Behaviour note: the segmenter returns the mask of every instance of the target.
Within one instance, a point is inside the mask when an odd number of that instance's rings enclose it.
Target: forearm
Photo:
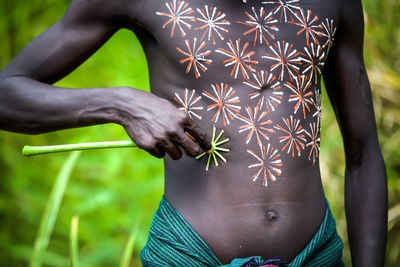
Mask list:
[[[354,267],[363,266],[383,266],[384,262],[386,244],[387,228],[387,182],[384,162],[379,149],[364,152],[357,166],[349,167],[346,168],[345,199],[346,213],[350,246],[353,264]]]
[[[117,118],[115,108],[118,88],[101,88],[79,89],[62,88],[53,86],[23,77],[12,77],[0,80],[0,129],[4,130],[31,134],[35,134],[70,128],[79,127],[112,122],[116,122]]]
[[[17,77],[0,78],[0,129],[32,134],[112,122],[122,125],[129,136],[136,144],[140,148],[145,150],[155,157],[163,158],[166,152],[174,159],[179,159],[182,153],[178,146],[182,148],[188,156],[194,157],[202,153],[199,144],[204,151],[208,151],[211,147],[206,133],[193,122],[188,115],[178,109],[169,101],[147,92],[128,87],[77,89],[59,88],[27,78],[15,76]],[[194,137],[195,142],[187,136],[185,132]]]

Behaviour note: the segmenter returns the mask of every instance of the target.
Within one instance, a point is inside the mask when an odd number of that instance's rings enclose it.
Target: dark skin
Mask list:
[[[186,35],[183,39],[177,26],[172,39],[170,35],[172,24],[162,28],[167,18],[155,12],[165,11],[165,1],[92,0],[88,1],[74,1],[62,19],[30,43],[0,74],[0,129],[32,134],[105,123],[117,123],[123,126],[127,133],[137,145],[159,159],[165,156],[165,197],[190,224],[224,264],[235,258],[254,256],[275,257],[290,260],[304,248],[317,230],[325,214],[326,205],[318,165],[310,163],[308,150],[301,156],[288,154],[280,141],[277,128],[270,134],[268,143],[279,149],[283,163],[282,173],[275,182],[268,181],[267,187],[261,185],[260,178],[254,183],[250,178],[254,171],[248,167],[255,160],[246,150],[259,151],[256,143],[243,141],[246,134],[237,132],[243,122],[233,118],[228,126],[220,119],[213,123],[232,140],[226,145],[232,152],[225,154],[228,162],[217,168],[213,165],[208,172],[204,171],[205,159],[197,160],[191,158],[211,148],[207,133],[211,133],[213,112],[205,111],[212,102],[204,95],[198,103],[204,107],[201,121],[178,109],[179,105],[173,98],[175,93],[182,95],[185,88],[211,91],[209,85],[223,82],[234,88],[241,101],[241,114],[245,116],[244,106],[252,104],[242,80],[230,75],[232,68],[221,63],[227,57],[214,51],[218,48],[226,48],[227,41],[239,37],[250,44],[249,48],[264,66],[271,67],[275,62],[260,58],[270,51],[267,46],[256,43],[253,47],[254,35],[241,35],[248,27],[235,21],[243,20],[243,13],[253,7],[260,8],[261,4],[254,1],[245,5],[240,0],[218,1],[189,1],[193,10],[212,3],[219,7],[231,21],[231,31],[225,34],[225,39],[215,38],[215,45],[208,41],[207,48],[213,52],[213,62],[197,80],[192,69],[185,74],[187,64],[178,63],[184,56],[175,48],[186,49],[184,40],[201,39],[203,32],[186,29]],[[323,76],[330,100],[335,111],[344,139],[346,159],[345,188],[345,203],[353,266],[383,266],[386,240],[387,202],[387,189],[385,168],[378,142],[369,84],[363,61],[363,23],[361,2],[357,0],[324,1],[310,0],[302,2],[302,6],[322,18],[332,18],[338,27],[334,43],[324,61]],[[128,87],[79,89],[60,88],[50,85],[68,74],[88,58],[120,28],[128,28],[136,34],[143,45],[149,65],[152,94]],[[302,108],[295,114],[292,102],[285,101],[267,116],[275,123],[282,125],[282,119],[291,115],[300,120],[303,129],[309,129],[309,124],[315,122],[315,118],[310,116],[303,120]],[[299,51],[303,51],[306,42],[305,35],[297,35],[299,28],[280,25],[280,37],[290,43]],[[318,92],[321,78],[319,74],[312,89]],[[265,85],[260,94],[267,96],[273,90]],[[281,81],[281,85],[293,81],[286,74]],[[256,70],[261,70],[258,64]]]

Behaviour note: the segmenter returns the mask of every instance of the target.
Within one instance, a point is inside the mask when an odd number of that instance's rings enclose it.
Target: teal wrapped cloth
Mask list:
[[[154,216],[149,232],[149,236],[146,245],[141,252],[141,259],[143,266],[164,266],[188,266],[192,267],[199,266],[219,266],[230,267],[283,266],[287,267],[308,266],[344,266],[342,262],[342,255],[343,243],[336,230],[336,224],[330,210],[329,203],[327,205],[327,209],[324,219],[315,235],[303,250],[289,263],[277,258],[265,259],[259,256],[255,256],[243,259],[234,259],[229,265],[223,265],[208,246],[185,220],[163,197],[159,207]]]

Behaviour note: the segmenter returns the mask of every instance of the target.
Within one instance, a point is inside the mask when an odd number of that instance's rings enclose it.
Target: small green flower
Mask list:
[[[229,138],[223,139],[225,140],[219,141],[219,140],[222,136],[224,132],[222,129],[217,138],[216,135],[216,128],[214,124],[213,126],[213,130],[211,143],[211,147],[210,151],[205,152],[195,158],[199,159],[205,155],[208,154],[208,158],[206,166],[206,171],[208,171],[210,165],[211,159],[212,157],[216,167],[219,167],[217,157],[223,161],[225,163],[226,163],[226,159],[222,156],[220,152],[230,152],[230,150],[225,148],[219,147],[220,146],[225,143],[226,143],[231,140]]]

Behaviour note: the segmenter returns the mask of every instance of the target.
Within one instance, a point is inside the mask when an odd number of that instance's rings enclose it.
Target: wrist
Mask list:
[[[147,120],[150,115],[148,114],[152,114],[154,107],[162,106],[166,100],[145,91],[129,87],[118,87],[114,88],[114,92],[112,98],[110,100],[111,108],[105,110],[109,119],[113,122],[125,127],[133,121]]]
[[[79,126],[86,126],[98,124],[111,123],[115,123],[120,124],[121,119],[120,112],[121,98],[122,100],[123,92],[127,90],[122,87],[114,87],[112,88],[100,88],[86,89],[86,94],[81,96],[86,98],[85,104],[82,108],[78,115],[78,122]]]

